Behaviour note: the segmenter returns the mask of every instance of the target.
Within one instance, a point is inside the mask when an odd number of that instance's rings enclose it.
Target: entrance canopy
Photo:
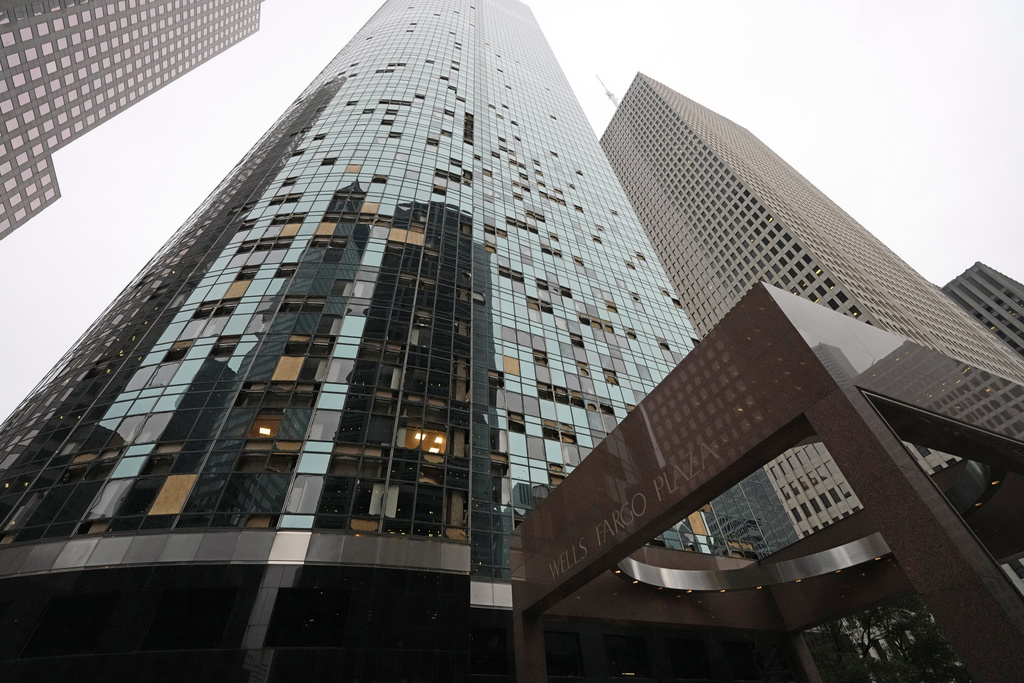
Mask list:
[[[847,612],[900,592],[917,590],[977,681],[1006,680],[1010,663],[1024,661],[1024,603],[990,551],[1024,553],[1024,541],[1007,525],[985,519],[983,508],[1020,512],[1024,478],[1024,387],[915,343],[762,284],[747,294],[691,354],[650,394],[518,528],[513,537],[513,593],[517,647],[519,681],[544,680],[542,617],[545,613],[643,621],[645,613],[680,625],[754,628],[792,634],[837,614],[837,605]],[[724,559],[643,548],[650,540],[791,447],[816,440],[825,444],[866,509],[758,563],[723,563]],[[901,439],[970,459],[934,480],[917,465]],[[700,606],[679,607],[680,591],[701,595]],[[656,589],[621,598],[619,589],[637,583]],[[853,568],[867,580],[851,583],[842,573]]]

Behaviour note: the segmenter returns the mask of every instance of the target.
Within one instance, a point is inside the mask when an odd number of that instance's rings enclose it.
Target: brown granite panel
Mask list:
[[[513,629],[516,646],[516,652],[521,654],[515,658],[516,674],[516,680],[525,683],[535,682],[540,683],[547,681],[544,634],[543,627],[543,616],[539,614],[517,613],[513,615]]]
[[[975,680],[1005,680],[1005,661],[1024,661],[1024,604],[992,556],[988,554],[927,475],[921,470],[863,396],[854,389],[838,390],[806,412],[808,417],[865,505],[863,513],[882,534],[915,589],[921,593],[941,628],[959,652]]]
[[[914,588],[895,559],[889,557],[834,574],[771,587],[770,592],[781,613],[785,631],[792,632],[802,631],[832,620],[850,615],[879,603],[914,592]]]
[[[777,633],[787,630],[773,602],[771,594],[768,590],[687,593],[679,591],[659,590],[651,586],[636,584],[610,572],[606,572],[546,612],[549,615],[592,619],[688,626],[696,628],[724,628]]]
[[[755,469],[812,433],[800,412],[829,391],[833,380],[763,288],[748,295],[736,309],[741,325],[728,318],[632,412],[515,532],[513,547],[514,604],[517,611],[548,608],[615,564],[672,524],[731,487]]]
[[[795,631],[912,589],[919,590],[977,682],[1006,680],[1007,662],[1024,661],[1024,603],[988,552],[902,445],[892,428],[917,431],[942,451],[947,444],[1016,470],[1024,465],[1024,417],[1001,403],[1024,395],[1020,386],[802,300],[761,287],[751,291],[715,329],[519,528],[513,538],[513,601],[517,618],[544,613],[707,626]],[[867,508],[863,512],[767,560],[771,562],[808,554],[880,531],[896,557],[837,573],[758,591],[676,594],[622,581],[606,571],[665,528],[720,493],[788,447],[815,435],[823,441]],[[870,403],[863,389],[883,397]]]
[[[824,683],[802,633],[793,633],[786,639],[785,644],[788,658],[797,683]]]
[[[761,560],[761,564],[771,564],[807,556],[846,544],[871,535],[878,530],[872,525],[868,516],[858,512],[846,518],[841,519],[825,528],[786,547]]]

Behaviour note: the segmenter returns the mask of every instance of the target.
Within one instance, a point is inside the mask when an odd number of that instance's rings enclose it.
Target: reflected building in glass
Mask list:
[[[1020,382],[1024,375],[1024,363],[969,316],[746,129],[644,75],[638,74],[603,136],[602,145],[666,269],[699,335],[703,337],[756,282],[765,282],[855,318],[905,336],[911,340]],[[823,446],[815,444],[788,451],[765,468],[796,528],[805,536],[861,508],[860,502]],[[912,446],[912,451],[931,472],[957,461],[952,456]],[[826,347],[819,354],[826,363],[835,363]]]
[[[261,0],[121,0],[106,2],[95,0],[18,0],[0,3],[0,186],[0,240],[61,196],[52,163],[52,154],[83,134],[258,30]]]
[[[58,678],[85,661],[105,680],[123,680],[130,661],[164,672],[169,679],[312,680],[339,670],[358,680],[462,680],[471,673],[510,673],[508,534],[692,348],[694,331],[528,7],[512,0],[390,0],[378,10],[0,429],[0,586],[1,668],[10,674]],[[667,544],[755,555],[793,535],[781,511],[743,512],[741,490],[728,506],[709,509],[663,539]],[[714,533],[741,539],[729,546]]]

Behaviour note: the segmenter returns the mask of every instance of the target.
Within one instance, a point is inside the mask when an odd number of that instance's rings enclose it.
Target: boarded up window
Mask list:
[[[148,515],[179,514],[195,480],[197,475],[190,474],[188,475],[172,475],[167,478],[150,510]]]
[[[337,223],[333,222],[325,222],[320,223],[316,231],[315,235],[326,236],[333,236]]]
[[[424,245],[424,234],[397,228],[392,228],[389,233],[388,237],[389,241],[420,245]]]
[[[351,519],[351,528],[356,531],[378,531],[378,522],[369,520],[359,519]]]
[[[225,299],[234,299],[241,298],[245,293],[251,281],[247,280],[242,281],[237,281],[233,282],[223,297]]]
[[[305,359],[302,357],[285,356],[280,359],[278,364],[272,377],[273,381],[294,381],[298,380],[299,374]]]

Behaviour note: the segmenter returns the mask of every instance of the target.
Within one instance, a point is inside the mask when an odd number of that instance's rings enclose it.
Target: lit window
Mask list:
[[[268,414],[264,413],[257,417],[249,434],[249,439],[265,439],[275,437],[281,426],[282,414]]]
[[[402,447],[412,449],[417,449],[436,454],[445,452],[447,444],[446,435],[444,431],[433,430],[416,426],[408,426],[399,430],[399,442]]]

